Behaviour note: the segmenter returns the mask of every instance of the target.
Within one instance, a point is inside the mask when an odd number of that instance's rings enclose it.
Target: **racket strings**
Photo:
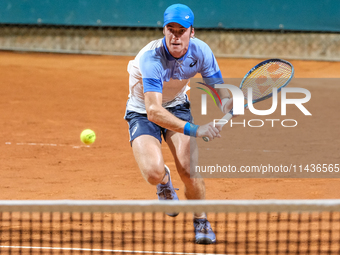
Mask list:
[[[272,93],[273,88],[279,88],[286,84],[291,77],[293,71],[291,66],[283,62],[279,62],[275,61],[276,62],[270,62],[263,65],[257,68],[251,73],[247,77],[244,81],[241,89],[247,99],[248,89],[250,87],[252,87],[253,91],[252,95],[254,100],[268,96]]]

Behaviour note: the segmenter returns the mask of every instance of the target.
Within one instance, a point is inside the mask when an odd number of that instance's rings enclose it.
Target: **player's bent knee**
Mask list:
[[[160,183],[164,177],[165,173],[164,169],[164,165],[160,166],[156,166],[147,168],[142,170],[143,175],[147,182],[151,184],[152,185],[156,185]]]
[[[149,174],[146,179],[148,183],[152,184],[150,185],[155,185],[159,184],[162,180],[164,176],[156,173],[151,173],[153,174]]]

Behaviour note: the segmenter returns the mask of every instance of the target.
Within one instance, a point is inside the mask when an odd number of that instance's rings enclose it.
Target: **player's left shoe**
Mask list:
[[[212,244],[216,242],[216,238],[215,233],[214,233],[208,220],[206,219],[197,219],[199,218],[195,219],[194,218],[195,237],[195,242],[199,244]]]
[[[169,179],[168,183],[164,184],[158,184],[157,187],[157,191],[158,199],[161,200],[179,200],[175,190],[173,186],[171,181],[170,172],[169,168],[165,165],[165,169],[166,173],[167,174]],[[172,217],[175,217],[180,213],[176,212],[167,213],[166,214]],[[176,190],[178,190],[177,188]]]

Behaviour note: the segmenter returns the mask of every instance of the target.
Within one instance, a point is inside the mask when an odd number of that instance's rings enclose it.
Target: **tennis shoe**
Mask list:
[[[212,244],[216,242],[216,238],[215,233],[214,233],[208,220],[206,219],[202,219],[196,218],[195,220],[194,218],[195,237],[195,242],[198,244]]]
[[[168,174],[169,179],[168,183],[164,184],[158,184],[157,187],[157,191],[158,199],[161,200],[179,200],[175,190],[179,190],[174,188],[171,181],[170,172],[169,168],[165,165],[165,169],[167,176]],[[172,212],[170,213],[165,213],[168,215],[172,217],[175,217],[180,213],[176,212]]]

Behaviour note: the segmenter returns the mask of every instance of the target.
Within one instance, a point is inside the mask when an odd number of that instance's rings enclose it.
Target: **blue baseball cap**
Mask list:
[[[194,21],[194,15],[192,11],[188,6],[181,4],[173,4],[166,9],[164,13],[164,22],[163,27],[172,22],[178,23],[179,24],[186,28],[188,28],[193,25]]]

